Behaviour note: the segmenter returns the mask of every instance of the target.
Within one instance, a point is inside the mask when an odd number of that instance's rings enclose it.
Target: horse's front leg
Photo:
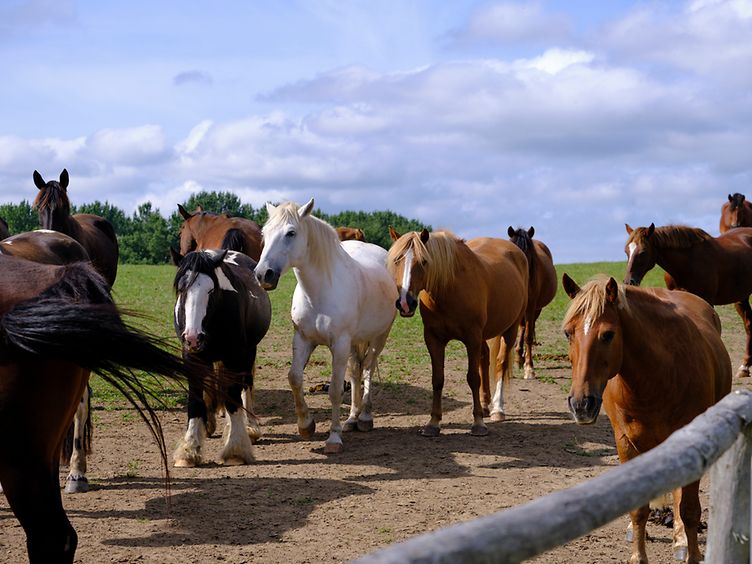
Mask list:
[[[89,484],[86,476],[87,466],[87,453],[89,452],[91,432],[90,407],[90,389],[88,384],[78,405],[73,424],[73,441],[69,465],[69,470],[64,489],[65,493],[84,493],[89,491]]]
[[[701,517],[701,508],[699,498],[699,482],[695,482],[674,491],[674,540],[673,544],[674,558],[692,564],[697,564],[702,561],[702,555],[699,548],[698,539],[698,529]]]
[[[304,395],[303,387],[304,369],[315,347],[315,345],[303,337],[300,332],[296,330],[293,339],[293,354],[292,363],[288,375],[288,380],[293,394],[298,425],[299,432],[302,437],[307,440],[312,439],[315,432],[315,422],[309,411]]]
[[[473,402],[473,424],[471,428],[471,435],[478,436],[484,436],[488,434],[488,430],[483,420],[483,411],[480,399],[480,391],[481,377],[479,369],[483,352],[483,347],[486,347],[485,356],[487,361],[489,354],[487,344],[483,341],[482,336],[479,335],[466,337],[465,344],[467,352],[468,366],[466,378],[471,391]]]
[[[424,339],[431,358],[433,395],[430,421],[421,430],[422,435],[428,437],[437,437],[440,433],[440,424],[442,417],[442,397],[444,382],[444,366],[446,341],[437,337],[431,333],[424,331]]]
[[[203,443],[207,435],[206,428],[207,408],[203,398],[204,378],[208,376],[210,370],[209,366],[203,366],[205,373],[200,373],[198,361],[189,357],[184,357],[188,367],[188,379],[189,383],[188,396],[188,420],[187,429],[183,437],[178,444],[173,456],[175,467],[194,467],[202,463],[203,459],[202,449]]]
[[[241,398],[244,376],[241,375],[243,368],[248,365],[244,362],[240,362],[226,365],[227,369],[231,371],[236,381],[225,385],[225,407],[227,415],[224,436],[224,446],[220,456],[224,465],[239,465],[251,463],[254,459],[251,441],[246,428],[246,417]]]
[[[332,374],[329,389],[329,396],[332,407],[332,415],[330,429],[330,433],[325,444],[324,451],[327,454],[335,454],[343,452],[343,445],[341,436],[342,428],[340,421],[340,416],[342,397],[344,382],[344,378],[351,349],[351,342],[349,336],[338,338],[330,347],[332,358]]]
[[[649,504],[630,512],[632,528],[632,554],[630,560],[630,564],[647,564],[648,560],[646,550],[646,526],[650,511]]]
[[[373,425],[371,385],[373,374],[377,371],[379,357],[388,337],[389,330],[382,335],[373,340],[369,345],[365,358],[362,364],[363,370],[363,382],[362,405],[358,417],[357,428],[361,431],[369,431],[373,429]]]
[[[750,366],[752,363],[752,310],[749,303],[749,298],[735,304],[736,311],[742,319],[744,325],[746,336],[746,341],[745,354],[742,363],[737,372],[736,377],[750,377]]]

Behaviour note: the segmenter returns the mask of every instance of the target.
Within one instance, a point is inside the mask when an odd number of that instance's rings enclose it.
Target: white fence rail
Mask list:
[[[527,504],[468,522],[440,529],[388,547],[358,559],[356,564],[456,563],[519,562],[566,543],[610,522],[666,492],[700,479],[711,466],[711,506],[705,562],[748,562],[750,555],[750,442],[752,438],[752,392],[740,390],[732,393],[673,435],[658,447],[614,469],[574,487],[539,498]],[[625,543],[625,555],[630,551]]]

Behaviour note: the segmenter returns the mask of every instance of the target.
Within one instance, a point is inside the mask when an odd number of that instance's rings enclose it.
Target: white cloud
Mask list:
[[[528,42],[537,43],[545,41],[558,41],[568,37],[571,25],[568,17],[561,14],[554,14],[545,11],[539,2],[529,2],[523,3],[502,2],[483,6],[475,11],[469,18],[464,27],[456,34],[460,39],[468,41],[477,40],[489,40],[500,43],[511,44],[516,44]]]
[[[123,165],[140,165],[166,159],[169,152],[164,133],[161,127],[156,125],[145,125],[137,127],[122,129],[105,129],[98,131],[87,139],[87,148],[93,158],[99,161]]]

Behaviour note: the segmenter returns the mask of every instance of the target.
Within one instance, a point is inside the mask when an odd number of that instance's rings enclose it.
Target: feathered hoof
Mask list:
[[[502,412],[492,412],[490,416],[490,420],[493,422],[501,422],[505,421],[506,418],[504,413]]]
[[[527,380],[535,379],[535,373],[533,369],[528,367],[526,367],[524,371],[524,379]]]
[[[224,466],[238,466],[250,464],[254,459],[246,460],[239,456],[231,456],[221,461]]]
[[[252,443],[255,444],[259,441],[263,434],[259,427],[248,425],[246,427],[246,431]]]
[[[679,561],[684,562],[687,560],[688,552],[688,548],[685,546],[674,547],[673,554],[673,559]]]
[[[438,437],[440,434],[440,428],[436,426],[426,425],[421,430],[420,434],[425,437]]]
[[[361,432],[369,432],[373,430],[374,426],[373,419],[358,419],[357,424],[357,430]]]
[[[184,458],[174,460],[174,467],[179,468],[190,468],[198,466],[198,461],[186,459]]]
[[[89,491],[89,483],[87,478],[83,476],[81,477],[75,477],[69,476],[66,480],[64,491],[69,494],[76,493],[85,493]]]
[[[341,454],[344,450],[343,444],[340,442],[326,442],[324,448],[324,454]]]
[[[302,438],[306,440],[311,440],[315,433],[315,420],[311,418],[311,421],[309,425],[305,427],[299,427],[299,433]]]
[[[489,417],[490,415],[490,411],[488,407],[486,406],[484,407],[482,407],[482,416],[485,417]]]
[[[355,418],[348,418],[344,423],[342,427],[343,432],[352,432],[358,430],[358,420]]]
[[[475,436],[484,436],[488,435],[488,430],[486,426],[484,425],[476,424],[471,427],[470,435]]]

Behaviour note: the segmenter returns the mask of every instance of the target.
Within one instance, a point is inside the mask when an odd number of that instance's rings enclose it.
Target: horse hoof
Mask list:
[[[196,463],[192,461],[185,459],[179,459],[174,461],[174,467],[179,468],[189,468],[196,467]]]
[[[374,425],[373,420],[360,420],[360,418],[357,422],[357,430],[361,432],[368,432],[373,430]]]
[[[261,437],[263,433],[257,428],[247,426],[246,429],[248,435],[251,440],[252,444],[257,443]]]
[[[477,424],[478,425],[473,425],[471,428],[470,434],[473,436],[484,436],[488,435],[488,430],[486,426]]]
[[[69,494],[76,493],[85,493],[89,491],[89,486],[88,479],[84,477],[79,478],[68,478],[65,485],[64,492]]]
[[[489,417],[490,415],[490,411],[488,407],[486,406],[487,407],[482,407],[482,416],[485,417]]]
[[[312,419],[310,423],[307,427],[303,428],[304,427],[299,427],[299,433],[302,438],[306,440],[311,440],[315,433],[315,420]]]
[[[673,556],[674,560],[685,562],[687,559],[688,552],[688,548],[683,546],[674,548]]]
[[[490,417],[491,422],[501,422],[505,421],[505,414],[502,412],[493,412]]]
[[[248,464],[249,462],[239,457],[233,456],[223,460],[222,462],[224,466],[239,466]]]
[[[740,368],[736,374],[737,379],[738,378],[743,378],[750,377],[750,372],[749,368],[743,367],[741,368]]]
[[[342,442],[334,443],[326,442],[324,448],[324,454],[338,454],[342,453],[344,449]]]
[[[358,424],[357,419],[349,419],[344,422],[344,423],[342,427],[343,432],[352,432],[358,429]]]
[[[528,370],[526,369],[524,373],[524,379],[527,380],[535,379],[535,374],[533,370]]]
[[[425,437],[438,437],[440,434],[440,428],[435,426],[427,425],[421,429],[421,435]]]

